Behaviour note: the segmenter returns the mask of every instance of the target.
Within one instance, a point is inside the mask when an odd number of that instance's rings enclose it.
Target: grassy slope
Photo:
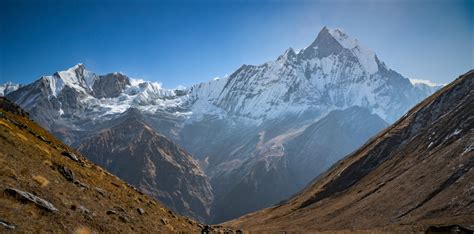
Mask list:
[[[202,225],[186,218],[175,215],[158,202],[138,192],[121,180],[85,159],[78,153],[65,145],[39,126],[20,113],[15,114],[10,111],[19,112],[18,107],[1,97],[0,105],[0,149],[0,221],[13,224],[18,232],[46,231],[59,232],[73,232],[77,231],[94,232],[143,232],[180,230],[181,231],[201,231]],[[4,191],[11,187],[34,194],[52,203],[59,210],[55,212],[45,211],[32,203],[22,202]],[[75,176],[75,180],[80,181],[85,187],[67,180],[60,172],[60,167],[65,167],[71,170]],[[71,152],[79,156],[80,162],[76,162],[61,154],[65,151]],[[138,212],[139,207],[144,210],[144,215]],[[0,232],[6,230],[0,224]],[[82,207],[86,208],[89,212],[85,211]]]

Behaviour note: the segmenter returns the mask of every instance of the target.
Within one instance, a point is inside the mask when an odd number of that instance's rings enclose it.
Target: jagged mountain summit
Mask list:
[[[254,231],[334,231],[338,230],[395,231],[422,231],[431,225],[438,226],[461,225],[474,230],[474,208],[473,204],[474,186],[474,99],[474,71],[473,69],[419,104],[391,126],[373,138],[363,146],[337,163],[302,191],[286,202],[226,223],[228,225]]]
[[[277,117],[286,114],[301,114],[305,112],[320,112],[325,110],[342,109],[357,105],[369,109],[388,122],[392,122],[402,115],[405,111],[423,98],[425,94],[415,87],[405,78],[396,72],[387,68],[385,64],[379,61],[375,53],[361,45],[357,40],[350,37],[339,30],[330,30],[326,27],[321,30],[314,42],[308,47],[296,53],[291,48],[276,60],[259,66],[244,65],[230,76],[217,97],[211,97],[216,105],[231,113],[258,119],[265,119]]]
[[[371,136],[401,116],[411,107],[436,90],[423,84],[413,85],[410,80],[390,69],[370,50],[340,30],[334,30],[324,27],[312,44],[299,52],[289,49],[275,60],[257,66],[244,65],[227,77],[195,85],[185,89],[164,89],[157,83],[134,79],[120,73],[99,75],[87,70],[82,63],[67,70],[47,76],[7,94],[9,98],[27,110],[37,122],[71,146],[79,147],[87,137],[111,126],[113,122],[131,108],[139,112],[146,125],[178,144],[194,157],[210,180],[215,198],[209,221],[220,222],[276,203],[297,191],[311,178],[326,170],[330,165],[361,144]],[[308,146],[322,137],[328,131],[316,131],[312,134],[305,130],[312,126],[325,126],[322,121],[330,114],[341,116],[337,126],[347,128],[335,134],[332,139],[343,138],[343,131],[355,137],[339,146],[336,141],[328,141],[327,148],[338,147],[343,150],[326,155],[322,145],[314,145],[317,149],[305,148],[305,152],[295,150],[287,151],[287,146],[297,146],[291,141],[304,134]],[[254,197],[272,193],[277,188],[286,192],[276,196],[265,196],[251,204],[230,209],[225,208],[236,195],[235,190]],[[376,122],[368,131],[361,131],[356,126],[365,126],[365,118],[353,118],[342,113],[351,113],[350,109]],[[293,163],[296,154],[305,156],[301,160],[318,167],[314,170],[304,170],[299,168],[303,164]],[[262,186],[258,178],[268,178],[265,183],[284,185],[280,181],[292,181],[288,187]],[[257,170],[263,174],[257,178],[251,174]],[[292,175],[296,171],[305,171],[307,175]],[[270,176],[273,172],[279,176]]]

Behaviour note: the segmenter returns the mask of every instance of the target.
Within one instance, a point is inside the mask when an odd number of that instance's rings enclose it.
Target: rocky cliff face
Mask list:
[[[284,231],[366,230],[371,229],[375,231],[421,231],[431,225],[438,226],[458,224],[473,229],[474,209],[472,203],[474,174],[472,169],[474,165],[474,90],[474,71],[470,71],[419,104],[391,126],[373,138],[363,146],[340,161],[298,194],[288,201],[277,206],[254,213],[226,223],[235,227],[243,227],[249,230]]]
[[[232,200],[232,191],[255,192],[253,184],[263,183],[257,178],[268,178],[267,184],[277,184],[281,181],[290,181],[298,187],[307,182],[311,176],[319,174],[329,165],[342,157],[343,153],[368,139],[370,133],[374,133],[383,128],[382,120],[389,123],[393,122],[419,101],[433,92],[436,88],[427,88],[425,84],[414,85],[406,78],[386,66],[374,53],[340,30],[323,28],[310,46],[298,52],[290,49],[276,59],[258,66],[244,65],[228,77],[214,80],[178,90],[164,89],[157,83],[134,79],[118,73],[101,76],[89,71],[81,64],[49,76],[44,76],[35,82],[6,95],[27,110],[36,121],[67,143],[77,148],[88,135],[107,129],[128,109],[135,108],[141,112],[145,124],[185,148],[199,163],[212,183],[215,197]],[[365,110],[369,119],[373,119],[371,114],[377,115],[377,122],[366,132],[358,131],[357,126],[366,126],[365,119],[344,117],[346,123],[339,126],[356,136],[354,141],[344,141],[343,145],[328,140],[328,146],[307,141],[303,151],[297,150],[298,144],[290,141],[301,135],[298,139],[321,139],[328,132],[304,130],[326,117],[331,111],[343,111],[357,106]],[[264,196],[258,201],[243,210],[248,211],[275,203],[297,189],[287,189],[278,196]],[[314,161],[314,170],[304,169],[293,158],[303,161]],[[227,209],[228,218],[239,215],[244,211]],[[259,176],[248,176],[254,169],[267,167],[272,169],[259,171]],[[344,139],[344,129],[331,135],[335,139]],[[272,194],[271,187],[260,187],[260,194]],[[340,152],[332,152],[323,157],[326,148],[341,148]],[[220,202],[220,207],[215,206],[214,210],[226,210],[226,202]],[[295,171],[308,172],[309,174],[292,177]],[[320,152],[320,156],[311,153]],[[287,146],[294,149],[287,151]]]
[[[130,109],[112,123],[110,127],[104,129],[82,141],[78,150],[87,155],[89,159],[138,188],[145,193],[161,201],[175,212],[202,220],[207,220],[210,214],[210,209],[213,199],[212,189],[208,179],[191,155],[158,133],[145,123],[139,111],[135,109]]]
[[[114,98],[119,96],[123,91],[127,85],[130,85],[130,81],[128,77],[120,73],[112,73],[104,76],[100,76],[97,81],[93,83],[92,90],[92,95],[97,98]]]

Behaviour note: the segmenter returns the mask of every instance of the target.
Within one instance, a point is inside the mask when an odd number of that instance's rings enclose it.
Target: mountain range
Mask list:
[[[323,27],[312,44],[297,52],[290,48],[275,60],[257,66],[243,65],[229,76],[181,89],[165,89],[158,83],[134,79],[117,72],[100,76],[88,70],[81,64],[39,79],[30,84],[20,86],[4,85],[1,90],[7,97],[29,112],[33,119],[67,144],[81,151],[87,157],[147,193],[159,199],[176,212],[194,217],[207,222],[222,222],[274,204],[288,198],[347,154],[355,150],[372,136],[402,116],[407,111],[439,88],[420,83],[415,84],[383,63],[374,52],[340,30]]]

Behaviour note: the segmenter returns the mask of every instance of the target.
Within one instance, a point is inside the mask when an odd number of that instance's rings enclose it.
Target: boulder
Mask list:
[[[79,158],[73,153],[68,151],[64,151],[61,153],[64,157],[65,156],[76,162],[80,162]]]
[[[7,188],[6,190],[5,188],[5,193],[23,202],[28,202],[36,204],[36,206],[42,209],[51,212],[55,212],[59,210],[51,203],[39,197],[28,192],[22,191],[18,189],[12,188]]]

